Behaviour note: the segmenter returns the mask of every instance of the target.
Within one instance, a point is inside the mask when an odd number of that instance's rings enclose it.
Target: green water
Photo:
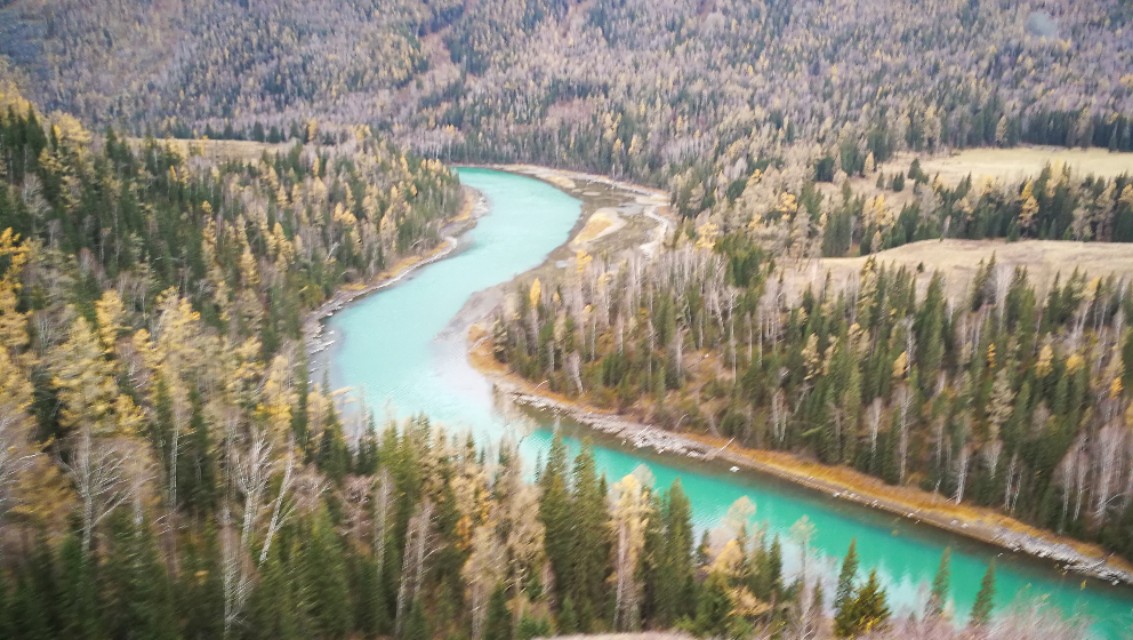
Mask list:
[[[581,427],[551,415],[508,407],[467,361],[463,339],[467,325],[453,321],[472,294],[505,281],[540,264],[551,250],[565,242],[580,213],[580,202],[544,182],[513,174],[479,169],[461,169],[461,181],[486,195],[491,211],[462,240],[461,249],[451,257],[425,267],[401,283],[352,304],[328,320],[327,329],[338,340],[326,357],[332,386],[352,388],[380,418],[424,414],[456,431],[469,430],[483,446],[491,446],[506,436],[518,441],[527,460],[534,460],[549,447],[553,429],[560,428],[576,448]],[[826,580],[825,593],[833,594],[837,563],[855,537],[864,572],[877,567],[894,611],[906,611],[922,602],[945,546],[952,546],[952,599],[958,618],[966,617],[988,562],[997,556],[997,612],[1024,597],[1040,597],[1061,611],[1088,615],[1099,638],[1133,638],[1133,590],[1061,573],[1053,564],[998,549],[796,488],[777,480],[684,459],[673,459],[623,447],[608,439],[596,438],[595,454],[600,468],[612,481],[645,464],[663,488],[679,477],[693,504],[695,522],[699,528],[713,528],[734,501],[746,495],[758,506],[755,519],[786,539],[791,525],[805,515],[816,526],[808,567]],[[799,548],[788,544],[785,560],[788,577],[799,567]]]

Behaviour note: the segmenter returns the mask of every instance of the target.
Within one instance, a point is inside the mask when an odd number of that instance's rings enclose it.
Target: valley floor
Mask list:
[[[1133,584],[1133,565],[1096,546],[1034,527],[990,509],[963,504],[911,487],[896,487],[847,467],[831,467],[785,452],[749,449],[703,434],[667,431],[633,419],[578,402],[520,378],[493,357],[484,325],[472,325],[468,333],[469,357],[473,365],[492,380],[500,390],[522,404],[557,411],[636,448],[651,448],[658,452],[709,460],[782,479],[838,499],[846,500],[1016,552],[1029,554],[1053,562],[1063,570],[1114,582]],[[594,176],[530,167],[507,167],[545,180],[586,201],[593,198],[575,183],[580,179],[597,180]],[[1035,248],[1042,248],[1041,254],[1063,249],[1062,244],[1078,252],[1080,243],[1019,243],[1012,245],[988,242],[986,247],[967,247],[972,251],[1013,253],[1018,249],[1033,257]],[[612,181],[603,181],[607,187],[621,189],[623,198],[640,202],[644,198],[655,198],[657,192],[641,187],[626,186]],[[634,237],[618,239],[626,230],[603,236],[603,240],[620,247],[641,246],[648,250],[648,243],[642,243],[641,229],[636,229]],[[584,215],[598,206],[609,206],[609,191],[603,191],[603,202],[584,205]],[[483,318],[465,318],[469,323]],[[540,270],[553,266],[547,263]]]

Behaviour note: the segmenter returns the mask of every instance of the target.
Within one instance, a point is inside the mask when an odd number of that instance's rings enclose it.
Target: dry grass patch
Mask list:
[[[252,141],[195,139],[191,140],[167,138],[157,139],[158,143],[172,147],[175,151],[185,157],[198,156],[214,162],[237,161],[256,161],[266,152],[270,154],[285,153],[292,148],[293,144],[289,143],[270,144]],[[144,145],[144,140],[139,138],[132,138],[129,143],[137,149]]]
[[[1060,273],[1063,281],[1077,268],[1093,277],[1105,278],[1111,275],[1133,279],[1133,245],[1125,243],[1093,243],[1039,240],[1008,242],[1004,240],[970,240],[946,239],[921,241],[873,254],[877,264],[902,266],[918,272],[918,288],[923,294],[934,271],[939,271],[945,276],[947,296],[956,301],[966,297],[981,260],[987,262],[994,256],[997,263],[1009,277],[1016,266],[1026,267],[1032,283],[1043,293]],[[784,282],[788,299],[796,299],[809,285],[820,289],[829,271],[831,284],[838,290],[855,280],[869,256],[846,258],[826,258],[786,268]]]
[[[597,211],[589,217],[585,225],[571,242],[572,246],[579,247],[611,234],[619,230],[624,226],[625,222],[614,210],[604,208]]]
[[[1110,178],[1126,173],[1133,174],[1133,153],[1118,153],[1099,148],[1083,149],[1070,149],[1058,147],[1035,147],[1028,146],[1004,149],[984,148],[964,150],[945,157],[920,157],[922,170],[930,177],[938,175],[945,184],[956,184],[970,174],[976,183],[984,179],[1012,184],[1020,182],[1028,177],[1037,176],[1047,164],[1057,168],[1067,165],[1077,175],[1092,174],[1096,176]],[[915,154],[902,153],[877,168],[887,173],[907,172]]]

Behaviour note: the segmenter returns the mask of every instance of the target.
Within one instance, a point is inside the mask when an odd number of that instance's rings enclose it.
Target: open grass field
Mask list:
[[[1033,282],[1043,293],[1058,273],[1065,279],[1077,268],[1091,276],[1103,278],[1112,275],[1133,279],[1133,244],[1032,240],[1022,241],[945,239],[921,241],[878,253],[873,256],[879,264],[904,266],[913,270],[923,270],[917,281],[921,292],[926,288],[934,271],[940,270],[946,278],[946,290],[949,297],[956,301],[966,296],[981,261],[989,261],[992,255],[1008,278],[1016,266],[1026,267]],[[821,287],[829,271],[832,285],[839,288],[856,279],[868,257],[825,258],[785,269],[785,292],[790,299],[802,293],[809,283],[816,288]]]
[[[1124,174],[1133,174],[1133,153],[1116,153],[1097,148],[1085,149],[1072,149],[1057,147],[1038,147],[1027,146],[1004,149],[992,148],[967,149],[948,156],[920,158],[922,170],[930,177],[937,176],[946,184],[955,184],[970,174],[976,184],[985,179],[1011,184],[1019,182],[1028,177],[1038,175],[1047,164],[1056,168],[1069,165],[1075,175],[1092,175],[1109,178]],[[902,153],[877,168],[887,174],[907,172],[915,154]]]
[[[158,141],[171,146],[183,156],[197,155],[214,162],[258,160],[264,152],[273,153],[285,153],[292,148],[293,144],[285,143],[273,144],[250,141],[228,140],[190,140],[165,138]],[[129,141],[136,148],[140,148],[144,141],[139,138],[133,138]]]

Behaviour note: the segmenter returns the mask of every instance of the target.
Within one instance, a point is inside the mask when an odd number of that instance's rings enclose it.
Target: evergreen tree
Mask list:
[[[605,610],[607,603],[606,592],[607,576],[611,569],[609,561],[610,551],[607,506],[607,494],[604,487],[604,480],[598,477],[592,450],[587,444],[576,459],[573,474],[572,517],[574,534],[571,546],[573,562],[570,572],[573,579],[572,589],[581,629],[585,631],[590,629],[593,621]]]
[[[881,588],[877,577],[876,570],[872,570],[865,584],[857,590],[855,594],[835,616],[835,634],[839,637],[856,637],[880,628],[887,622],[890,615],[884,592]]]
[[[948,598],[948,593],[950,582],[950,569],[951,547],[946,547],[941,557],[940,563],[933,581],[930,596],[926,613],[930,616],[941,616]]]
[[[542,490],[539,508],[539,519],[544,524],[545,534],[544,542],[547,556],[554,574],[559,602],[561,608],[574,587],[571,573],[573,557],[572,549],[573,521],[571,510],[571,499],[567,484],[567,454],[566,447],[561,435],[556,433],[553,439],[546,464],[541,473],[539,480]]]
[[[305,561],[305,581],[309,588],[309,608],[314,633],[321,638],[344,638],[353,626],[350,605],[350,597],[341,545],[327,514],[323,512],[316,515],[309,535],[302,545]]]
[[[328,412],[319,441],[319,446],[315,461],[319,469],[323,472],[337,484],[340,484],[350,469],[352,459],[344,437],[342,427],[336,412],[332,406]]]
[[[532,640],[535,638],[548,638],[554,635],[552,629],[548,620],[544,618],[537,618],[525,615],[520,620],[517,628],[516,635],[516,640]]]
[[[408,613],[406,622],[398,640],[431,640],[431,635],[428,622],[424,610],[420,601],[415,598]]]
[[[693,531],[691,517],[691,504],[678,478],[674,480],[668,492],[664,507],[664,540],[662,564],[662,584],[658,594],[657,607],[662,616],[661,625],[665,626],[683,616],[693,614],[692,605],[695,601],[694,567],[692,561]]]
[[[502,584],[493,591],[489,604],[484,634],[484,639],[501,640],[512,640],[512,624],[511,615],[507,606],[507,594]]]
[[[208,424],[205,417],[199,393],[194,388],[190,394],[192,410],[190,421],[191,435],[183,443],[184,450],[178,456],[178,479],[179,495],[190,512],[202,516],[210,512],[215,504],[217,493],[217,472],[212,452],[212,444]]]
[[[775,597],[782,593],[783,589],[782,576],[783,571],[782,564],[782,549],[778,534],[773,539],[770,549],[767,555],[767,562],[766,573],[771,590],[771,596]]]
[[[215,532],[210,527],[206,528],[182,547],[182,563],[179,583],[177,587],[177,611],[183,618],[182,637],[186,640],[208,640],[223,636],[224,627],[223,574]]]
[[[989,565],[981,581],[981,586],[972,609],[969,624],[973,626],[983,626],[989,622],[993,608],[993,601],[995,593],[995,564],[994,559]]]
[[[9,606],[9,624],[12,631],[12,637],[33,640],[49,640],[56,637],[51,628],[47,606],[49,594],[40,593],[37,587],[36,581],[29,568],[27,564],[16,571],[14,590]]]
[[[695,627],[698,634],[702,636],[717,636],[725,634],[731,621],[732,604],[728,592],[728,585],[725,576],[718,572],[714,572],[709,575],[700,591],[695,621]]]
[[[355,554],[350,563],[351,583],[351,592],[354,602],[354,611],[355,629],[368,639],[388,632],[390,626],[382,582],[379,577],[377,564],[374,558],[361,554]]]
[[[164,565],[160,560],[153,538],[144,522],[133,522],[120,512],[113,521],[109,555],[104,570],[107,581],[108,605],[105,611],[108,617],[107,629],[111,636],[123,638],[172,639],[178,637],[171,585]]]
[[[836,610],[841,611],[854,594],[855,582],[859,563],[856,550],[856,539],[852,539],[849,549],[843,561],[838,581],[834,604]]]
[[[70,534],[64,541],[60,550],[61,579],[60,588],[61,635],[76,640],[94,639],[100,636],[98,625],[100,618],[99,613],[98,590],[95,580],[95,573],[88,557],[83,552],[79,537]]]
[[[248,622],[246,630],[248,640],[300,640],[308,628],[300,596],[297,592],[302,583],[285,563],[281,549],[282,545],[277,545],[260,570],[260,580],[250,599],[248,607]]]
[[[557,621],[558,631],[562,634],[571,634],[576,633],[579,629],[578,620],[573,601],[570,595],[566,595],[562,603]]]

